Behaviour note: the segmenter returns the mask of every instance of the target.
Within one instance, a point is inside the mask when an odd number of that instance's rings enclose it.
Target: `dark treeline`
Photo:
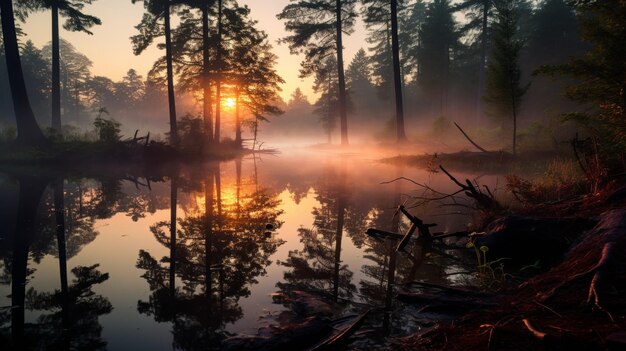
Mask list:
[[[617,15],[622,5],[612,2],[551,0],[431,0],[384,1],[380,0],[293,0],[277,16],[289,34],[278,42],[288,45],[292,53],[302,54],[300,77],[313,77],[316,96],[307,98],[297,89],[286,103],[277,95],[283,82],[276,70],[276,59],[266,33],[258,29],[249,8],[234,1],[164,0],[143,1],[144,15],[131,41],[136,55],[154,43],[166,53],[156,61],[145,79],[132,70],[119,82],[89,74],[90,60],[61,39],[53,29],[51,44],[38,48],[26,41],[16,54],[16,42],[22,35],[13,19],[27,20],[31,12],[52,10],[53,27],[58,26],[58,16],[66,18],[65,29],[90,33],[89,28],[100,23],[98,18],[81,12],[90,1],[58,2],[57,7],[38,1],[21,2],[3,12],[6,63],[12,68],[0,72],[0,87],[4,92],[0,101],[0,121],[10,126],[14,117],[13,108],[19,108],[16,135],[41,139],[33,122],[31,107],[42,129],[62,125],[89,126],[94,118],[108,115],[123,122],[128,131],[154,126],[162,131],[167,130],[173,144],[178,144],[179,129],[194,129],[200,148],[211,147],[231,138],[239,148],[246,143],[242,134],[247,126],[255,147],[260,123],[287,112],[263,131],[265,137],[289,135],[301,142],[315,130],[320,130],[313,140],[325,139],[331,144],[337,131],[341,144],[348,144],[348,131],[363,140],[404,141],[430,141],[455,134],[453,122],[460,122],[480,141],[504,149],[552,148],[579,131],[600,131],[589,127],[591,119],[571,118],[586,123],[562,125],[562,113],[589,108],[601,108],[619,97],[619,91],[605,85],[605,99],[580,98],[585,92],[563,94],[567,84],[593,77],[603,80],[602,66],[579,66],[588,77],[562,67],[585,54],[599,62],[620,54],[618,48],[606,50],[596,31],[614,31],[617,43],[623,36],[618,29],[602,27]],[[351,58],[344,57],[344,43],[360,20],[367,30],[367,45]],[[547,75],[573,75],[575,80],[554,82]],[[28,94],[21,90],[17,64],[21,64]],[[4,127],[5,140],[13,138],[10,128]],[[602,17],[601,21],[589,20],[591,14]],[[618,69],[613,76],[619,77],[624,74]],[[9,89],[13,95],[13,105],[9,100]],[[612,66],[621,67],[619,58]]]
[[[446,132],[456,133],[452,122],[456,121],[475,131],[483,139],[504,140],[504,145],[510,145],[513,122],[508,87],[498,83],[510,78],[501,73],[511,68],[518,73],[515,114],[521,129],[517,134],[522,137],[540,132],[546,141],[560,136],[559,114],[567,111],[573,106],[563,95],[563,85],[541,76],[533,76],[533,72],[543,65],[565,63],[571,58],[581,55],[588,46],[580,37],[575,7],[563,0],[549,0],[534,2],[522,0],[496,1],[469,0],[460,2],[441,0],[427,1],[414,0],[397,2],[399,50],[403,105],[407,119],[407,135],[413,140],[442,135]],[[365,137],[392,141],[396,139],[397,98],[394,93],[393,40],[391,8],[388,1],[364,0],[354,10],[361,18],[367,30],[367,45],[347,63],[346,75],[350,132]],[[278,118],[270,133],[290,135],[291,126],[305,123],[313,128],[318,120],[322,128],[318,138],[332,139],[331,135],[339,129],[339,113],[337,63],[335,55],[327,54],[323,57],[307,57],[303,64],[303,76],[310,74],[315,77],[314,90],[318,95],[307,104],[300,91],[295,91],[286,105],[286,115]],[[295,35],[286,39],[292,45],[303,39]],[[509,51],[512,46],[518,47],[513,56]],[[308,23],[311,29],[315,23]]]
[[[64,134],[68,137],[84,135],[84,131],[90,131],[95,118],[99,116],[120,121],[124,128],[124,134],[131,135],[136,129],[140,129],[144,135],[149,130],[163,132],[167,130],[167,98],[166,91],[155,76],[142,77],[133,69],[129,69],[126,75],[117,82],[107,77],[95,75],[91,72],[92,61],[68,42],[60,39],[60,56],[61,60],[60,81],[61,90],[60,99],[62,108],[61,113]],[[32,107],[38,122],[42,128],[51,127],[51,91],[52,81],[50,76],[51,58],[51,43],[39,49],[29,40],[21,48],[21,57],[24,68],[26,83]],[[5,128],[12,125],[15,118],[7,75],[6,66],[0,69],[0,122],[3,126],[3,139],[10,139],[15,132],[14,128]],[[180,91],[177,98],[181,110],[192,114],[197,108],[196,103],[190,95]]]

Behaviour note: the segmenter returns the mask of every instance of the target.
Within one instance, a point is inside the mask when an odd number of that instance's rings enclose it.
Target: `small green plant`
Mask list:
[[[98,111],[98,115],[94,121],[94,125],[99,141],[105,142],[109,143],[119,141],[120,137],[120,128],[121,124],[113,119],[106,119],[102,118],[102,114],[108,114],[107,108],[102,108]]]
[[[465,247],[469,248],[473,248],[475,252],[477,261],[477,270],[475,274],[479,281],[481,288],[487,290],[496,291],[501,289],[504,285],[508,276],[504,270],[504,265],[503,261],[507,258],[501,258],[494,261],[487,261],[487,254],[490,249],[486,246],[477,247],[474,240],[470,240]]]

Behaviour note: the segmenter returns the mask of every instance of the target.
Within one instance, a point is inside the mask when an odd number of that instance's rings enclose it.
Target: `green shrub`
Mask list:
[[[99,141],[104,142],[115,142],[120,140],[120,128],[121,124],[113,119],[105,119],[99,116],[94,121],[94,125]]]

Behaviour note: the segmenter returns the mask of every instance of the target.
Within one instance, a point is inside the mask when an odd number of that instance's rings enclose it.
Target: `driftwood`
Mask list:
[[[436,224],[426,224],[419,218],[410,214],[402,204],[398,209],[398,210],[406,216],[412,223],[412,225],[398,245],[396,249],[397,252],[401,251],[405,248],[414,232],[418,230],[419,237],[425,240],[431,240],[432,236],[430,232],[430,228],[436,226]]]

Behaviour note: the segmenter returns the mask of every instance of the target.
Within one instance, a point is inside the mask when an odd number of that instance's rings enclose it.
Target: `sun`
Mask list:
[[[235,107],[236,102],[235,101],[233,98],[227,98],[225,102],[225,105],[227,108],[231,108]]]

